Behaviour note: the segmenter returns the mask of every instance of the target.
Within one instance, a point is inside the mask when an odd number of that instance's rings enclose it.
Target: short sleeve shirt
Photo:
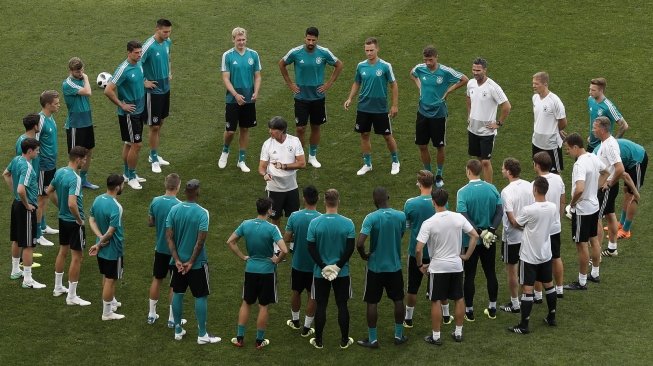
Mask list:
[[[323,85],[324,73],[326,65],[335,65],[339,59],[327,48],[317,45],[312,52],[307,51],[305,46],[301,45],[290,50],[283,58],[285,65],[294,64],[295,78],[295,83],[301,91],[295,95],[295,99],[307,101],[324,99],[326,94],[318,92],[318,87]]]
[[[395,272],[401,270],[401,241],[406,225],[406,217],[403,212],[390,208],[381,208],[367,215],[363,221],[360,233],[370,237],[370,255],[367,265],[370,271],[378,273],[383,272]]]
[[[271,259],[274,255],[274,244],[283,238],[277,226],[267,221],[256,218],[254,219],[243,221],[234,232],[237,236],[245,238],[247,251],[249,258],[246,264],[245,271],[251,273],[275,273],[276,266]]]
[[[171,254],[168,246],[166,235],[166,220],[169,213],[172,208],[181,202],[180,200],[173,196],[161,195],[163,196],[154,197],[149,207],[149,216],[153,219],[155,228],[155,251],[159,253],[170,255]]]
[[[379,58],[376,63],[370,64],[367,60],[360,62],[357,66],[355,77],[355,82],[360,85],[357,111],[372,113],[388,113],[387,95],[388,97],[387,84],[396,82],[391,64]]]
[[[266,182],[266,191],[281,192],[286,192],[298,188],[296,177],[296,169],[277,169],[274,165],[275,161],[284,164],[290,164],[295,162],[297,157],[304,155],[303,147],[299,139],[294,136],[286,134],[286,138],[283,142],[279,142],[275,139],[271,137],[265,141],[261,149],[260,160],[269,162],[267,172],[272,176],[272,180]]]
[[[480,136],[490,136],[496,134],[496,129],[490,129],[485,127],[496,120],[497,111],[497,107],[501,104],[509,100],[502,89],[496,82],[489,78],[479,87],[477,80],[473,78],[467,83],[467,96],[471,101],[471,106],[469,118],[468,131]]]
[[[353,223],[350,219],[338,214],[323,214],[310,222],[307,235],[307,242],[314,242],[322,261],[327,265],[336,264],[344,254],[347,244],[347,239],[355,239],[355,227]],[[340,270],[338,277],[342,277],[349,276],[349,260]],[[320,267],[316,264],[313,271],[313,277],[322,278]]]
[[[254,84],[255,74],[261,71],[261,63],[258,53],[252,49],[246,48],[242,55],[238,52],[236,48],[232,48],[224,53],[222,57],[221,71],[230,73],[230,81],[237,92],[244,96],[246,103],[254,103],[252,96],[254,92]],[[226,103],[231,104],[236,103],[235,97],[226,90]]]

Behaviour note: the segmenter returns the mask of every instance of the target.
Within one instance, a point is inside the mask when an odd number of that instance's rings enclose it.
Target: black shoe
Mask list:
[[[301,328],[300,325],[299,320],[295,320],[289,319],[286,323],[289,327],[295,330],[299,330]]]
[[[562,293],[557,293],[557,298],[560,299],[564,298],[564,294]]]
[[[588,290],[587,285],[581,285],[578,281],[574,281],[569,284],[563,286],[565,287],[562,287],[566,290]]]
[[[511,302],[504,305],[501,305],[500,308],[502,311],[510,313],[520,313],[520,309],[518,306],[517,308],[513,307],[512,302]]]
[[[466,311],[464,317],[464,319],[470,322],[474,322],[475,320],[474,314],[473,310],[469,311]]]
[[[496,308],[487,308],[484,310],[484,314],[490,319],[496,319]]]
[[[528,334],[529,332],[528,328],[524,328],[519,324],[517,325],[512,327],[508,327],[507,329],[510,333],[511,332],[519,334]]]
[[[435,339],[433,339],[432,335],[427,335],[429,336],[424,337],[424,341],[432,345],[440,346],[442,345],[442,341],[441,338]]]
[[[447,325],[452,323],[453,317],[451,316],[443,316],[442,318],[443,324]]]
[[[308,337],[314,334],[316,329],[307,327],[304,326],[300,334],[303,337]]]
[[[413,319],[404,319],[403,326],[406,328],[413,328]]]
[[[557,322],[556,321],[555,316],[554,316],[549,315],[543,319],[544,321],[547,325],[552,327],[557,326]]]
[[[442,176],[440,175],[436,175],[435,180],[436,189],[437,188],[442,188],[444,185],[444,181]]]
[[[360,346],[367,348],[378,349],[379,347],[379,345],[378,340],[373,342],[370,342],[368,338],[365,338],[365,339],[357,341],[357,344]]]
[[[590,272],[587,277],[587,280],[594,283],[600,283],[600,276],[595,276],[597,277],[592,276]]]
[[[462,342],[463,339],[462,334],[458,335],[455,334],[455,331],[451,333],[451,336],[454,341],[459,343]]]
[[[543,303],[543,299],[541,298],[539,299],[534,299],[534,304],[541,304]]]
[[[400,338],[395,336],[394,339],[394,344],[397,345],[401,345],[407,342],[408,341],[408,337],[404,335],[403,334]]]

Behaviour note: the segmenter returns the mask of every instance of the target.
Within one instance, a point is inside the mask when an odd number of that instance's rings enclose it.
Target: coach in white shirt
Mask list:
[[[534,119],[534,130],[532,138],[532,156],[541,151],[547,152],[551,158],[552,162],[550,171],[559,174],[563,170],[562,145],[562,141],[561,131],[566,127],[567,123],[564,105],[558,96],[548,89],[549,77],[548,73],[544,72],[539,72],[533,75],[532,86],[535,93],[532,98]]]

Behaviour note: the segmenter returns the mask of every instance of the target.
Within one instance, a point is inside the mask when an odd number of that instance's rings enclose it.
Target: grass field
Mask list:
[[[649,364],[653,339],[647,326],[653,319],[649,307],[651,295],[644,287],[652,270],[653,256],[646,246],[647,217],[652,213],[650,187],[645,186],[632,240],[620,242],[618,258],[605,260],[601,273],[603,282],[584,293],[567,293],[558,304],[558,328],[549,330],[540,324],[546,305],[534,307],[530,336],[510,335],[503,329],[518,322],[518,316],[503,313],[491,321],[481,315],[487,300],[483,275],[477,277],[477,322],[465,324],[463,344],[455,344],[447,337],[453,326],[443,326],[445,345],[436,349],[421,340],[430,331],[429,304],[420,296],[408,345],[393,347],[391,304],[385,299],[380,307],[379,330],[381,349],[373,352],[356,346],[343,352],[337,347],[338,330],[334,305],[330,304],[323,351],[317,351],[284,324],[289,315],[289,261],[279,266],[280,303],[272,306],[267,336],[273,343],[263,351],[253,349],[255,325],[250,318],[244,349],[235,349],[228,341],[235,333],[244,267],[225,246],[226,239],[242,220],[255,216],[254,198],[264,194],[264,182],[254,171],[246,175],[237,170],[233,156],[226,170],[216,168],[224,129],[224,90],[219,72],[220,54],[231,47],[230,30],[237,25],[249,29],[249,46],[261,54],[263,84],[257,108],[260,124],[279,114],[292,121],[292,100],[275,63],[292,47],[301,44],[305,27],[315,25],[321,30],[320,44],[330,48],[346,66],[327,98],[329,122],[324,128],[319,154],[322,169],[307,168],[297,174],[300,186],[312,183],[322,191],[332,187],[341,191],[341,213],[353,219],[358,230],[364,216],[374,209],[370,193],[377,184],[389,188],[392,206],[401,210],[406,199],[417,194],[414,172],[422,168],[414,142],[414,122],[418,93],[407,73],[422,60],[421,51],[426,44],[436,44],[441,62],[471,76],[471,59],[481,55],[489,60],[489,75],[503,87],[514,109],[497,139],[494,155],[494,181],[500,191],[507,183],[500,175],[500,160],[511,155],[523,161],[525,180],[534,178],[529,164],[532,127],[531,75],[543,69],[551,74],[550,88],[565,102],[570,132],[588,133],[586,98],[590,78],[604,76],[609,82],[606,94],[616,103],[631,127],[626,136],[653,152],[653,136],[646,126],[652,107],[645,82],[652,49],[650,42],[652,8],[640,1],[570,2],[456,1],[440,2],[388,0],[377,4],[343,1],[322,2],[258,1],[235,3],[195,1],[87,1],[48,2],[30,0],[3,3],[0,101],[0,142],[3,165],[11,159],[16,138],[23,132],[21,117],[39,110],[38,95],[47,88],[60,90],[70,56],[81,56],[92,79],[101,71],[112,72],[125,57],[125,44],[130,39],[144,40],[152,34],[156,18],[167,17],[173,22],[173,53],[172,110],[164,128],[160,153],[173,164],[157,176],[149,170],[146,141],[139,162],[139,174],[149,180],[139,193],[128,188],[119,200],[123,204],[126,245],[124,280],[116,287],[125,321],[101,322],[100,277],[94,257],[84,261],[78,293],[94,304],[85,308],[66,306],[63,299],[51,297],[56,248],[39,248],[41,268],[33,270],[35,278],[49,286],[42,291],[26,291],[9,278],[8,239],[5,260],[0,261],[0,318],[5,326],[0,337],[0,365],[30,362],[38,364],[100,363],[141,364],[267,364],[414,364],[435,361],[446,364],[505,364],[512,361],[533,364],[574,364],[603,361],[607,364]],[[177,343],[163,320],[150,327],[146,322],[154,233],[147,225],[147,208],[152,197],[162,194],[164,174],[177,171],[184,181],[195,177],[203,181],[200,203],[212,213],[208,241],[212,293],[209,299],[209,331],[224,338],[220,345],[199,347],[195,342],[196,330],[191,296],[187,294],[185,306],[189,335]],[[355,174],[361,164],[358,135],[353,132],[354,111],[341,108],[350,88],[356,63],[364,59],[363,40],[370,35],[380,38],[380,57],[392,63],[400,87],[399,114],[393,123],[402,162],[401,174],[391,177],[389,155],[380,137],[373,138],[374,171],[358,178]],[[120,143],[115,108],[96,87],[91,99],[97,144],[89,178],[101,185],[109,172],[121,172]],[[466,135],[464,90],[449,97],[448,156],[444,172],[450,197],[465,183]],[[367,336],[363,298],[364,263],[355,253],[351,262],[355,297],[350,302],[352,336],[357,339]],[[578,270],[567,219],[562,236],[567,280],[573,280]],[[260,145],[268,136],[264,125],[253,130],[248,159],[250,168],[257,166]],[[8,238],[10,194],[6,189],[0,198],[3,209],[0,237]],[[60,149],[59,166],[65,165],[64,106],[58,115]],[[508,299],[504,272],[498,263],[501,303]],[[565,156],[564,180],[569,190],[572,161]],[[97,193],[85,191],[84,202],[87,213]],[[56,209],[49,205],[47,222],[56,224]],[[163,319],[168,315],[163,295],[158,310]]]

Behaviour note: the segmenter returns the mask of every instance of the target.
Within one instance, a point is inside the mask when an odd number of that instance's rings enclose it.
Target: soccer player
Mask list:
[[[245,329],[252,305],[258,301],[259,307],[255,345],[258,350],[270,344],[270,340],[265,338],[265,331],[269,318],[268,305],[277,302],[276,275],[277,264],[284,258],[288,251],[278,227],[267,221],[271,213],[272,207],[272,200],[267,197],[256,200],[257,215],[256,219],[244,220],[231,235],[227,242],[231,251],[246,263],[245,270],[245,278],[243,288],[243,300],[240,307],[238,319],[237,334],[231,341],[236,347],[243,347],[244,341]],[[237,242],[242,236],[246,239],[247,256],[243,254],[238,247]],[[280,251],[279,255],[275,255],[275,247],[278,247]]]
[[[315,331],[312,325],[314,319],[316,306],[315,299],[311,298],[311,289],[313,281],[313,268],[315,264],[308,251],[306,238],[309,224],[315,218],[322,214],[316,210],[317,203],[319,196],[317,189],[312,185],[308,185],[303,189],[304,209],[292,213],[288,219],[285,229],[284,237],[284,242],[290,243],[294,242],[291,276],[291,318],[285,323],[291,328],[297,330],[301,329],[301,337],[307,337],[315,333]],[[307,294],[306,314],[303,327],[300,328],[300,322],[301,294],[305,290]]]
[[[315,330],[315,337],[310,339],[309,343],[318,349],[323,349],[323,332],[326,321],[326,312],[331,288],[333,288],[336,305],[338,309],[338,322],[341,334],[340,348],[345,349],[354,343],[354,339],[349,336],[349,322],[350,318],[347,304],[352,295],[351,279],[349,268],[349,260],[354,251],[355,243],[355,228],[353,223],[350,219],[338,214],[339,200],[339,192],[334,189],[330,189],[325,192],[325,213],[310,222],[307,235],[308,251],[314,261],[312,296],[316,301]]]
[[[305,33],[304,44],[291,49],[278,63],[282,75],[287,85],[294,94],[294,101],[296,128],[296,134],[303,145],[306,126],[310,122],[311,129],[309,143],[309,154],[308,163],[316,168],[320,168],[321,164],[316,157],[321,135],[320,134],[321,125],[327,122],[326,104],[325,103],[326,93],[337,79],[343,68],[343,63],[327,48],[318,45],[319,30],[315,27],[308,27]],[[335,67],[328,81],[324,84],[324,71],[327,64]],[[294,64],[295,82],[291,80],[287,68],[289,64]]]
[[[589,116],[589,130],[588,145],[586,151],[593,152],[600,142],[599,138],[594,135],[593,124],[596,119],[601,116],[607,117],[610,121],[609,133],[613,133],[615,123],[618,128],[614,135],[617,139],[622,137],[629,127],[627,123],[616,106],[604,95],[607,84],[606,78],[593,78],[590,82],[588,102]]]
[[[45,217],[48,200],[46,190],[53,178],[56,170],[58,147],[57,126],[53,115],[60,109],[59,92],[52,90],[45,90],[40,97],[40,104],[43,109],[39,113],[40,118],[39,125],[39,131],[36,138],[40,143],[38,180],[37,236],[39,244],[43,246],[53,246],[54,244],[43,236],[43,234],[56,234],[60,231],[49,227],[45,222]]]
[[[364,48],[367,60],[358,63],[356,70],[355,79],[348,97],[344,103],[344,107],[347,111],[352,103],[352,98],[360,91],[358,99],[356,122],[354,130],[361,135],[361,149],[363,154],[364,166],[358,170],[357,175],[363,175],[372,170],[372,164],[370,134],[372,127],[374,127],[374,133],[383,136],[391,156],[391,175],[399,174],[400,168],[397,144],[393,136],[391,120],[398,114],[398,87],[391,64],[378,57],[379,46],[377,38],[371,37],[365,40]],[[387,104],[387,84],[390,84],[392,95],[392,103],[389,111]]]
[[[10,233],[10,239],[12,243],[12,270],[10,276],[11,280],[23,277],[22,288],[45,289],[45,284],[40,283],[32,278],[33,249],[36,245],[37,239],[36,213],[38,202],[37,198],[38,194],[37,171],[31,164],[31,160],[38,156],[40,142],[33,138],[26,138],[21,144],[22,154],[13,158],[3,173],[3,178],[14,194],[14,199],[11,210]],[[19,268],[21,249],[22,253],[23,271]]]
[[[631,236],[631,226],[640,201],[639,192],[644,181],[648,160],[648,156],[643,146],[626,139],[621,138],[617,140],[619,146],[621,159],[627,174],[622,175],[625,181],[629,178],[634,189],[632,189],[627,183],[624,187],[624,196],[618,234],[618,239],[629,239]]]
[[[209,225],[209,212],[197,203],[200,192],[200,182],[196,179],[192,179],[186,183],[185,190],[186,200],[172,207],[166,219],[166,238],[175,268],[172,274],[170,285],[173,289],[172,307],[174,320],[174,339],[180,341],[186,333],[182,326],[183,297],[189,286],[195,301],[195,313],[198,325],[198,332],[197,343],[201,345],[219,343],[221,338],[208,333],[206,327],[207,323],[208,297],[210,293],[209,282],[209,270],[205,244]]]
[[[122,215],[123,209],[117,198],[122,193],[124,186],[124,177],[117,174],[111,174],[106,178],[107,190],[105,194],[100,195],[94,200],[90,212],[89,224],[96,237],[95,244],[89,248],[89,255],[97,257],[99,272],[103,275],[102,284],[102,291],[103,309],[101,318],[103,321],[124,319],[126,315],[115,313],[122,304],[115,299],[115,289],[116,281],[122,278],[123,274],[124,232]]]
[[[518,269],[520,248],[522,241],[522,231],[516,221],[516,217],[520,214],[523,208],[534,202],[531,183],[520,178],[521,168],[520,162],[516,159],[512,158],[505,158],[502,164],[502,176],[510,182],[501,192],[501,200],[503,204],[503,214],[502,221],[503,227],[501,255],[506,268],[507,278],[507,283],[510,295],[510,302],[504,305],[500,306],[500,310],[511,313],[517,313],[521,310],[518,295],[519,280]]]
[[[503,125],[511,110],[511,105],[501,87],[493,80],[487,77],[487,61],[482,58],[476,58],[473,62],[472,68],[473,78],[467,83],[467,87],[468,141],[468,155],[477,157],[482,163],[483,177],[486,182],[492,183],[493,177],[493,172],[491,161],[492,152],[498,129]],[[501,107],[501,113],[497,120],[497,107]]]
[[[144,78],[152,82],[154,86],[146,90],[146,102],[147,122],[150,132],[149,136],[150,152],[148,160],[151,164],[151,168],[154,173],[161,173],[161,165],[168,165],[170,163],[157,154],[160,141],[160,131],[163,125],[164,120],[168,117],[170,104],[170,81],[172,78],[172,72],[170,54],[172,42],[170,38],[172,23],[167,19],[157,19],[154,35],[147,39],[143,44],[141,61],[143,69]]]
[[[377,334],[378,305],[385,289],[387,295],[394,303],[394,317],[395,321],[394,342],[396,346],[405,343],[408,339],[403,333],[403,324],[405,313],[404,303],[403,278],[401,266],[401,240],[406,227],[406,215],[402,212],[389,207],[389,195],[384,187],[376,187],[373,192],[373,200],[377,210],[367,215],[364,220],[356,243],[358,252],[363,260],[367,261],[364,300],[367,304],[368,338],[357,341],[358,345],[368,348],[379,348]],[[370,251],[366,253],[365,242],[370,236]]]
[[[557,300],[556,291],[553,286],[552,259],[550,236],[557,212],[559,212],[555,204],[546,200],[546,194],[548,190],[548,182],[546,178],[539,176],[533,182],[533,194],[535,198],[535,202],[523,208],[517,215],[515,219],[517,226],[523,228],[522,244],[520,250],[520,279],[522,286],[521,313],[521,321],[518,325],[508,328],[509,331],[520,334],[529,334],[529,320],[534,301],[533,288],[535,281],[541,282],[544,286],[548,309],[548,313],[544,321],[550,326],[556,326],[556,306]]]
[[[53,295],[57,297],[67,293],[66,304],[71,305],[87,306],[92,304],[77,295],[77,289],[86,241],[85,240],[85,215],[83,209],[83,201],[82,182],[78,172],[86,163],[88,151],[85,147],[75,146],[68,152],[69,160],[68,165],[57,170],[53,179],[47,189],[48,194],[59,210],[59,241],[60,245],[55,264],[55,280]],[[71,258],[68,275],[68,289],[62,284],[65,262],[69,251],[71,254]]]
[[[255,103],[259,94],[261,83],[261,63],[257,52],[247,47],[247,31],[239,26],[232,30],[232,39],[235,47],[223,53],[221,67],[222,79],[226,89],[226,97],[225,118],[226,122],[225,131],[223,135],[224,143],[218,166],[222,169],[226,167],[230,150],[230,145],[238,126],[240,130],[239,141],[239,154],[237,166],[241,171],[246,173],[251,171],[246,164],[246,151],[249,140],[249,128],[257,126]]]
[[[120,64],[115,71],[104,92],[111,102],[117,106],[117,112],[123,146],[122,155],[124,166],[124,175],[129,186],[133,189],[138,190],[142,189],[141,183],[147,181],[136,174],[138,155],[142,145],[142,135],[145,106],[145,88],[151,89],[157,85],[152,81],[145,80],[141,63],[142,47],[141,43],[137,41],[128,41],[127,46],[127,59]]]
[[[532,138],[532,156],[541,151],[547,152],[550,156],[553,163],[551,167],[551,172],[559,174],[563,169],[562,146],[562,137],[563,131],[567,124],[565,109],[564,105],[558,96],[549,90],[548,86],[549,82],[549,76],[547,72],[540,71],[533,75],[532,81],[533,91],[536,93],[532,96],[534,119],[534,130]]]
[[[287,217],[300,208],[299,194],[297,180],[297,170],[305,168],[306,164],[303,146],[297,137],[287,134],[287,123],[281,116],[275,116],[268,123],[270,138],[265,141],[261,149],[258,171],[266,183],[266,190],[273,203],[270,221],[278,227],[283,214]]]
[[[615,212],[615,204],[616,198],[619,192],[619,181],[625,171],[621,158],[619,146],[617,140],[610,134],[610,122],[609,118],[605,116],[601,116],[594,121],[593,128],[593,133],[601,142],[597,154],[602,161],[607,167],[610,174],[606,181],[602,183],[598,192],[599,205],[600,205],[598,221],[598,232],[602,232],[602,218],[605,217],[607,221],[609,243],[607,249],[601,252],[602,256],[613,257],[618,255],[617,245],[618,223]],[[598,280],[598,274],[592,274],[592,276]],[[602,240],[602,234],[599,238],[600,243]]]
[[[464,216],[447,210],[448,193],[443,189],[436,189],[431,195],[436,214],[423,222],[417,238],[416,253],[416,259],[420,264],[419,271],[430,276],[430,286],[429,290],[431,306],[432,333],[424,338],[427,343],[440,346],[442,342],[440,335],[442,317],[442,303],[450,299],[455,300],[455,330],[451,335],[455,342],[462,342],[463,319],[465,311],[465,306],[463,298],[463,262],[469,260],[475,250],[477,241],[479,237],[474,228]],[[462,236],[464,231],[467,235],[469,242],[463,255]],[[423,256],[427,245],[431,256],[429,263],[424,263]]]
[[[550,156],[547,152],[542,151],[537,153],[533,156],[534,168],[537,175],[545,178],[548,182],[548,189],[545,196],[547,201],[555,204],[557,209],[555,218],[550,235],[552,257],[553,277],[555,282],[557,297],[562,299],[563,295],[564,266],[561,257],[561,240],[560,236],[561,230],[561,223],[560,219],[564,213],[566,203],[565,194],[565,185],[559,174],[551,173],[551,167],[553,163]],[[541,284],[536,282],[535,289],[535,296],[539,290],[541,297]]]
[[[447,66],[438,63],[438,53],[434,46],[426,46],[423,51],[423,63],[416,65],[411,71],[410,76],[417,86],[420,95],[415,127],[415,143],[419,148],[421,160],[426,170],[432,171],[431,158],[428,149],[429,140],[437,150],[437,168],[435,182],[437,188],[444,186],[443,173],[445,158],[446,132],[446,125],[448,114],[448,107],[446,101],[447,96],[454,91],[467,84],[469,80],[467,76]]]
[[[565,140],[566,151],[575,161],[572,173],[572,186],[570,203],[572,218],[571,234],[577,248],[579,271],[578,280],[564,286],[565,290],[587,290],[587,280],[598,274],[599,265],[601,260],[601,248],[599,238],[597,237],[599,205],[597,194],[600,186],[599,182],[606,181],[609,174],[606,166],[597,156],[585,151],[583,140],[578,133],[571,133]],[[588,245],[591,245],[592,270],[596,272],[588,277],[587,269],[590,257]]]
[[[73,57],[68,61],[69,75],[62,83],[62,90],[68,111],[67,119],[65,124],[68,152],[75,146],[80,146],[85,147],[88,151],[85,162],[80,171],[80,175],[82,182],[82,187],[95,190],[100,187],[92,183],[88,180],[88,172],[92,158],[92,152],[95,145],[95,140],[91,109],[90,104],[90,98],[92,91],[88,77],[84,69],[84,63],[79,57]]]
[[[501,221],[503,211],[501,197],[495,186],[490,183],[481,180],[482,164],[479,160],[472,159],[466,163],[466,173],[469,183],[458,190],[457,195],[457,211],[468,219],[483,241],[483,245],[478,245],[469,259],[464,264],[465,277],[464,282],[465,312],[465,319],[471,322],[475,320],[473,305],[475,290],[475,279],[477,266],[479,258],[486,278],[489,301],[488,307],[483,312],[491,319],[496,319],[496,302],[498,294],[498,284],[495,267],[496,248],[495,243],[496,238],[495,231]],[[468,239],[463,238],[463,246],[468,247]]]
[[[149,311],[147,319],[148,324],[154,324],[159,317],[156,311],[161,286],[168,273],[172,273],[175,267],[171,265],[171,256],[166,237],[166,220],[171,208],[182,202],[176,197],[179,191],[181,183],[180,176],[174,172],[166,176],[164,184],[166,194],[153,198],[149,207],[148,226],[155,227],[155,249],[153,267],[153,276],[151,285],[149,291]],[[174,320],[172,308],[172,304],[173,294],[172,287],[169,287],[169,315],[167,324],[169,328],[174,328]],[[184,318],[181,325],[185,324]]]

